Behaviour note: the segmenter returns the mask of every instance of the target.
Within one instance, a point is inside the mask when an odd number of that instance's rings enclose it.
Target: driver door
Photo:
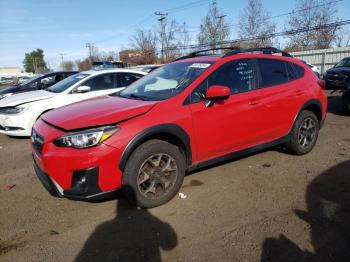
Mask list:
[[[203,82],[198,87],[191,95],[190,100],[190,108],[192,115],[195,137],[196,153],[197,161],[202,161],[210,159],[257,144],[259,141],[259,135],[262,130],[260,123],[261,115],[259,109],[260,90],[255,88],[256,73],[254,61],[249,59],[242,59],[229,62],[223,65],[215,71]],[[216,101],[209,106],[205,102],[205,93],[208,88],[214,85],[219,85],[229,87],[231,91],[231,95],[228,99]]]

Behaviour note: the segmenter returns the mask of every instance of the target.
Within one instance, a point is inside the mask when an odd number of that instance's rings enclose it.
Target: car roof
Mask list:
[[[134,69],[118,68],[110,68],[110,69],[92,70],[82,71],[81,73],[92,75],[97,75],[107,73],[121,72],[132,73],[136,73],[144,75],[148,74],[144,72],[139,70]]]
[[[77,73],[80,71],[53,71],[55,72],[51,72],[43,73],[42,76],[44,76],[52,74],[67,73]]]

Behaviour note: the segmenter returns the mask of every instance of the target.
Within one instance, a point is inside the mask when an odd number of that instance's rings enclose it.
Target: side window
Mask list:
[[[120,81],[119,84],[120,87],[124,87],[129,85],[135,81],[141,78],[143,75],[132,73],[119,73],[119,77]]]
[[[51,75],[51,76],[46,77],[42,79],[41,80],[41,84],[42,88],[45,88],[51,86],[56,83],[55,81],[56,77],[55,75]]]
[[[300,78],[304,76],[304,68],[302,68],[302,67],[295,64],[291,64],[294,68],[296,75],[297,78]]]
[[[30,84],[25,86],[26,87],[22,89],[34,90],[38,89],[41,83],[40,84],[40,80],[36,80],[38,81],[35,81],[31,83]]]
[[[292,64],[287,62],[285,62],[287,72],[287,76],[289,80],[290,81],[294,80],[298,78]]]
[[[246,59],[236,60],[225,64],[211,74],[207,79],[208,83],[207,82],[208,87],[215,85],[221,85],[229,87],[231,91],[231,94],[236,94],[249,91],[254,89],[254,65],[252,60]]]
[[[236,94],[249,91],[254,89],[255,71],[253,61],[248,59],[244,59],[240,60],[236,60],[225,64],[212,73],[209,77],[200,84],[190,96],[190,103],[196,103],[203,100],[206,91],[208,87],[215,85],[221,85],[229,87],[231,91],[231,94]]]
[[[261,75],[262,82],[260,85],[261,88],[285,83],[288,82],[288,78],[286,70],[285,62],[274,59],[257,59]]]
[[[110,89],[114,88],[114,74],[110,73],[108,74],[104,74],[96,76],[88,80],[81,85],[88,86],[91,88],[91,91],[96,91]]]
[[[65,78],[63,73],[59,74],[57,74],[55,79],[55,83],[58,83],[59,82]]]

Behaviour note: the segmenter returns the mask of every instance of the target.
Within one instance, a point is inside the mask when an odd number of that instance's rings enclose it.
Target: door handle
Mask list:
[[[295,93],[296,96],[300,96],[304,94],[306,92],[303,90],[297,90]]]
[[[247,103],[252,106],[256,105],[260,103],[260,101],[256,100],[252,100],[249,102]]]

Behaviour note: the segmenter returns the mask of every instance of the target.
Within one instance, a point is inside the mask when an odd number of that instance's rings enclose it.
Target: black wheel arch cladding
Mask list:
[[[190,142],[190,138],[186,131],[183,128],[176,124],[161,124],[146,129],[134,137],[128,144],[124,150],[120,159],[119,163],[119,167],[123,172],[128,159],[133,152],[138,146],[147,141],[151,139],[159,139],[168,142],[177,146],[182,150],[185,156],[186,160],[186,168],[192,164],[192,152]]]

